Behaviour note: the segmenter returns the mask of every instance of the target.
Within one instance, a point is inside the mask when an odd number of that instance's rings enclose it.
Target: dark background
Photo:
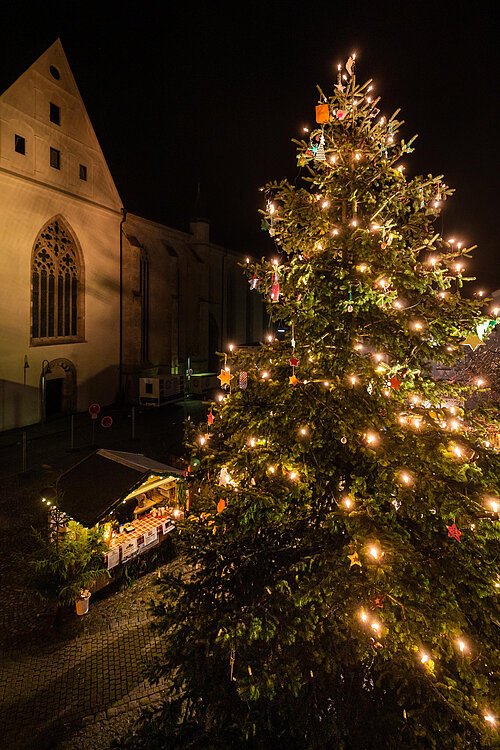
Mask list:
[[[314,2],[177,2],[148,0],[138,3],[21,0],[3,4],[0,61],[0,91],[6,88],[59,36],[126,209],[184,231],[195,214],[210,218],[212,239],[235,250],[263,255],[273,250],[270,238],[260,228],[261,187],[269,180],[294,177],[297,172],[293,137],[299,137],[304,124],[313,125],[318,83],[328,95],[336,79],[336,65],[356,50],[358,80],[375,79],[375,93],[382,95],[381,111],[389,115],[399,106],[405,123],[402,134],[406,139],[417,132],[416,152],[406,159],[407,174],[441,174],[457,192],[445,206],[439,231],[478,246],[469,269],[487,291],[500,287],[500,269],[498,245],[498,46],[493,2]],[[201,183],[201,202],[197,198],[197,184]]]

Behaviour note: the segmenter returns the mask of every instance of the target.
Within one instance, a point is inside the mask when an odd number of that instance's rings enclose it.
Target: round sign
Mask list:
[[[112,426],[113,422],[113,421],[111,416],[104,416],[101,421],[101,424],[103,428],[108,428]]]
[[[94,403],[90,405],[88,410],[91,416],[94,418],[99,414],[101,408],[99,404],[95,403]]]

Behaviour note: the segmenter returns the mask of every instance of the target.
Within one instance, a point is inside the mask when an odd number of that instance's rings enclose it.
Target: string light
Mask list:
[[[361,609],[359,613],[359,617],[363,623],[366,623],[368,620],[368,616],[365,610],[363,609]]]
[[[426,653],[425,652],[421,652],[420,655],[420,659],[421,663],[425,665],[429,663],[430,660],[430,656]]]
[[[261,374],[261,379],[265,380],[269,378],[269,372],[267,371],[263,371]]]
[[[456,644],[460,652],[460,653],[464,654],[468,652],[469,650],[467,645],[463,639],[457,639]]]
[[[368,548],[368,552],[372,558],[376,561],[380,560],[383,556],[383,553],[377,545],[372,545]]]
[[[298,474],[296,471],[292,470],[289,474],[289,478],[294,481],[298,479]]]
[[[405,470],[401,470],[398,475],[398,476],[400,483],[407,487],[411,487],[414,483],[414,479],[412,475],[412,474]]]
[[[496,726],[496,718],[489,712],[484,715],[484,720],[493,726]]]
[[[273,467],[272,465],[268,467],[268,470],[270,474],[275,474],[276,470],[274,466]]]
[[[366,433],[365,438],[367,444],[371,446],[375,446],[376,445],[380,442],[380,438],[378,434],[374,431],[370,431]]]
[[[500,503],[498,499],[496,498],[487,498],[486,502],[489,507],[493,513],[497,514],[500,510]]]
[[[350,497],[346,497],[342,499],[342,503],[344,507],[348,510],[350,510],[353,506],[353,499]]]

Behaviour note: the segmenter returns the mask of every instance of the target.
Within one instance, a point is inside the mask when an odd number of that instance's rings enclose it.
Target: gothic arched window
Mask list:
[[[46,224],[37,237],[33,248],[31,275],[32,296],[31,325],[31,344],[59,343],[81,341],[84,337],[84,270],[82,257],[76,242],[68,228],[60,217],[56,217]]]

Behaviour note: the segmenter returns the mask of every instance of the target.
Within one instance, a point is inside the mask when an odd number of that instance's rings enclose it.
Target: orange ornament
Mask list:
[[[226,505],[225,499],[221,498],[218,503],[217,506],[217,512],[220,513],[225,509]]]
[[[316,116],[316,122],[320,124],[329,122],[330,117],[329,108],[328,104],[320,104],[315,106]]]

